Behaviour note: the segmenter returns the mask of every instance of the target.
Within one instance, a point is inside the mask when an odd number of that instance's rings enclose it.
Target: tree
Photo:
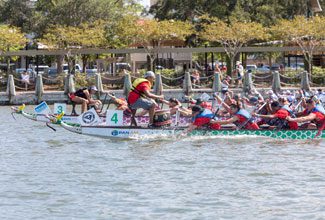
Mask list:
[[[32,20],[34,9],[30,0],[18,0],[2,1],[0,0],[0,23],[2,22],[13,26],[18,27],[23,31],[27,33],[31,30]]]
[[[208,14],[209,16],[216,17],[227,22],[233,18],[243,21],[254,21],[268,26],[273,25],[276,20],[281,18],[288,19],[292,19],[294,16],[301,15],[307,16],[309,10],[310,0],[235,0],[190,0],[186,1],[182,0],[158,0],[156,4],[151,7],[149,12],[153,14],[157,18],[161,20],[166,19],[172,19],[193,21],[204,14]],[[319,0],[323,10],[319,15],[325,15],[325,0]]]
[[[0,52],[9,51],[14,51],[18,50],[22,48],[26,45],[27,40],[24,35],[20,30],[20,29],[15,27],[11,27],[7,25],[0,25]],[[10,57],[8,57],[7,60],[7,73],[9,73],[10,67],[9,69],[10,63]]]
[[[104,27],[102,21],[96,21],[98,22],[81,24],[79,27],[57,25],[49,28],[44,36],[40,41],[46,45],[53,49],[72,49],[93,48],[97,48],[106,47],[107,43],[104,32]],[[88,56],[83,55],[83,70],[84,72],[88,57]],[[71,64],[70,61],[74,62],[69,53],[67,53],[66,56],[69,64]],[[71,66],[74,68],[74,65]]]
[[[95,22],[99,20],[109,21],[113,21],[119,18],[122,14],[129,13],[135,13],[139,11],[139,5],[135,3],[135,0],[50,0],[38,0],[36,4],[36,11],[34,16],[36,25],[35,26],[35,31],[41,35],[47,30],[49,25],[55,25],[70,26],[77,27],[85,23],[91,23]]]
[[[114,45],[119,47],[138,46],[143,47],[146,51],[150,61],[150,70],[153,70],[153,64],[160,49],[164,45],[177,42],[178,41],[184,42],[187,36],[189,36],[193,31],[191,24],[187,22],[180,21],[166,20],[160,21],[152,19],[140,19],[135,16],[126,16],[118,22],[114,27],[111,26],[107,32],[107,36],[109,41]]]
[[[233,21],[232,23],[228,24],[224,22],[217,18],[208,18],[209,22],[204,24],[203,25],[203,30],[199,33],[200,37],[211,42],[218,42],[223,46],[226,53],[230,60],[231,64],[231,70],[233,69],[234,65],[235,58],[239,51],[243,46],[258,40],[265,40],[268,36],[264,27],[260,24],[253,22],[246,22],[248,23],[237,21]]]
[[[312,65],[313,55],[317,48],[325,45],[325,31],[324,27],[325,21],[325,17],[321,16],[312,17],[308,19],[303,16],[298,16],[291,20],[282,19],[278,21],[276,25],[272,26],[270,29],[271,34],[275,40],[282,40],[288,43],[292,42],[298,45],[302,50],[305,58],[308,63],[308,69],[309,73],[312,73]]]

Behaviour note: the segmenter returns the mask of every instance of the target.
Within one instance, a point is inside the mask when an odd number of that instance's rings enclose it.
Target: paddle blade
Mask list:
[[[314,139],[321,135],[321,134],[325,127],[325,119],[322,124],[314,138]]]

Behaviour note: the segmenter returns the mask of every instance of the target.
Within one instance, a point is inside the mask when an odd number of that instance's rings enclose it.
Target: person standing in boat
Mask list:
[[[150,111],[149,112],[149,116],[150,120],[149,123],[149,127],[152,126],[153,122],[153,118],[155,113],[155,108],[159,106],[156,103],[153,99],[163,99],[164,97],[163,95],[157,96],[159,95],[152,94],[150,91],[153,84],[155,80],[155,74],[151,71],[149,71],[144,74],[144,78],[138,78],[133,82],[131,90],[128,97],[128,102],[130,109],[135,110],[142,108],[142,109]]]
[[[89,106],[93,106],[96,110],[97,112],[100,111],[100,108],[102,104],[100,100],[93,99],[92,96],[93,95],[98,91],[96,87],[97,86],[92,86],[88,88],[83,88],[78,90],[74,93],[70,94],[69,95],[71,101],[77,104],[81,104],[81,113],[85,112]]]
[[[300,123],[305,122],[309,122],[301,126],[304,128],[310,129],[314,129],[322,127],[325,122],[325,111],[322,105],[318,103],[318,101],[316,97],[309,98],[311,99],[306,100],[306,109],[302,112],[296,114],[298,118],[293,118],[289,116],[287,117],[287,121]]]
[[[224,106],[227,108],[225,109],[229,109],[232,116],[230,119],[224,120],[216,120],[210,122],[213,124],[225,125],[228,124],[235,124],[237,127],[237,129],[243,129],[254,130],[258,130],[259,128],[259,126],[254,122],[252,117],[249,112],[244,109],[241,108],[241,104],[237,102],[236,104],[231,104],[229,107],[227,104],[223,103],[223,107]]]
[[[192,108],[192,122],[189,126],[184,132],[184,134],[185,134],[194,130],[198,128],[206,127],[213,130],[218,130],[222,127],[218,124],[214,123],[212,125],[211,121],[214,117],[214,115],[209,109],[205,109],[198,105],[194,105]]]
[[[278,129],[285,129],[296,130],[298,129],[298,125],[297,122],[291,122],[286,119],[289,116],[294,117],[292,110],[290,110],[289,106],[284,105],[283,107],[278,101],[275,101],[271,103],[272,112],[274,112],[273,114],[267,115],[257,114],[253,114],[253,116],[259,117],[263,119],[271,119],[272,121],[272,125],[276,127]]]

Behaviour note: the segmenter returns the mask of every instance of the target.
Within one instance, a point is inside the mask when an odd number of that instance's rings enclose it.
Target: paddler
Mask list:
[[[113,95],[110,95],[111,99],[115,105],[116,106],[116,110],[119,110],[124,111],[124,114],[129,115],[130,115],[130,110],[128,106],[128,104],[125,98],[118,98]]]
[[[213,119],[214,115],[209,109],[205,109],[198,105],[194,105],[192,108],[192,122],[189,126],[184,132],[184,134],[192,131],[198,128],[207,127],[213,130],[218,130],[221,128],[219,124],[213,123],[215,124],[211,124],[211,120]]]
[[[253,116],[259,117],[263,119],[271,119],[272,121],[272,125],[279,129],[285,129],[296,130],[298,129],[298,125],[297,122],[291,122],[286,119],[287,117],[291,115],[294,118],[293,113],[289,107],[289,106],[284,105],[283,107],[278,101],[275,101],[271,103],[271,106],[273,114],[268,115],[256,114],[254,112]]]
[[[225,109],[229,109],[232,116],[230,119],[224,120],[219,120],[211,121],[212,124],[220,124],[218,125],[232,124],[232,123],[236,125],[238,130],[239,129],[258,130],[259,128],[259,126],[253,121],[252,117],[249,112],[244,109],[241,108],[241,104],[237,102],[236,104],[231,104],[229,107],[227,104],[223,103],[223,107],[224,106],[227,108]]]
[[[205,109],[210,109],[208,110],[212,111],[212,104],[210,102],[206,101],[204,101],[200,98],[199,98],[197,99],[196,100],[195,105],[198,105]]]
[[[318,101],[316,97],[309,98],[311,99],[306,100],[306,109],[302,112],[296,114],[298,118],[293,118],[289,116],[287,118],[288,121],[300,123],[305,122],[309,122],[305,124],[302,127],[309,129],[314,129],[319,128],[324,125],[323,124],[325,120],[325,111],[322,105],[318,103]]]
[[[160,100],[164,98],[163,94],[159,96],[151,93],[150,91],[153,84],[155,80],[155,74],[151,71],[149,71],[144,74],[144,78],[138,78],[133,82],[131,90],[128,97],[128,102],[130,109],[135,110],[142,108],[142,109],[150,111],[149,112],[149,117],[150,119],[148,127],[152,127],[153,125],[153,119],[155,111],[155,108],[159,106],[156,103],[153,99],[160,99]]]
[[[170,114],[173,115],[177,113],[177,111],[183,116],[190,116],[191,114],[191,110],[183,107],[178,99],[174,98],[170,98],[167,102],[167,100],[161,100],[163,103],[168,105],[170,110]]]
[[[92,86],[88,88],[83,88],[78,90],[74,93],[70,93],[69,96],[71,101],[77,104],[81,104],[81,113],[85,112],[89,106],[94,106],[97,112],[100,112],[100,108],[102,104],[100,100],[93,99],[92,96],[93,95],[98,91],[96,87],[97,86]]]

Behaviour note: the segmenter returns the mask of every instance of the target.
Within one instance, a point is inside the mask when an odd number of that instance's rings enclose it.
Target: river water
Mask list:
[[[325,141],[281,141],[264,138],[243,137],[226,139],[198,137],[178,139],[173,138],[150,139],[127,141],[115,141],[73,134],[59,128],[54,132],[41,123],[27,120],[18,115],[16,121],[11,117],[9,107],[0,107],[1,132],[0,149],[0,219],[180,219],[325,219]]]

